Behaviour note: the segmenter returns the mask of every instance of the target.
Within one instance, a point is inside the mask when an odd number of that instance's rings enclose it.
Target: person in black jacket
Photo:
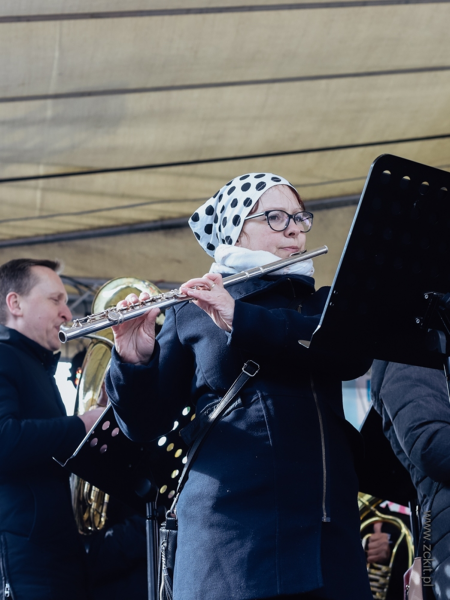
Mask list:
[[[312,260],[301,262],[258,279],[252,279],[225,289],[221,277],[269,263],[304,250],[313,215],[306,211],[298,193],[287,180],[269,173],[250,173],[229,182],[192,215],[190,224],[202,248],[216,260],[209,273],[202,278],[190,280],[180,288],[192,302],[178,304],[168,311],[160,334],[155,342],[154,323],[158,310],[114,328],[116,342],[106,387],[124,432],[135,441],[151,441],[169,429],[185,405],[195,406],[196,418],[182,432],[184,440],[192,442],[221,398],[249,359],[260,364],[260,372],[249,382],[206,439],[194,461],[177,506],[179,528],[174,577],[174,600],[249,600],[267,598],[317,598],[355,600],[371,600],[359,529],[355,455],[361,452],[358,432],[343,418],[341,380],[365,373],[371,362],[344,357],[311,354],[302,342],[310,340],[319,320],[329,290],[314,291]],[[138,300],[131,294],[124,303]],[[161,495],[174,492],[162,487]]]
[[[383,430],[398,458],[409,472],[417,491],[423,537],[419,543],[418,554],[422,556],[423,570],[424,598],[448,599],[450,593],[450,408],[444,372],[440,370],[376,360],[372,369],[371,391],[374,407],[383,418]]]
[[[61,468],[52,457],[64,460],[70,456],[101,413],[98,409],[80,417],[67,417],[54,377],[59,355],[54,353],[60,346],[58,331],[61,324],[71,319],[65,288],[57,273],[58,263],[45,260],[17,259],[0,266],[0,549],[1,599],[28,600],[82,600],[87,598],[84,563],[84,552],[76,527],[72,509],[68,472]]]

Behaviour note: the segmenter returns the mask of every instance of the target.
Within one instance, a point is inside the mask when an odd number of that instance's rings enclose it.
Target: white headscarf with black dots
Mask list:
[[[238,239],[244,224],[244,220],[264,192],[277,185],[286,185],[290,187],[297,193],[294,187],[285,178],[269,173],[250,173],[235,178],[224,186],[195,212],[189,220],[189,224],[200,245],[213,258],[215,251],[220,244],[234,245]]]

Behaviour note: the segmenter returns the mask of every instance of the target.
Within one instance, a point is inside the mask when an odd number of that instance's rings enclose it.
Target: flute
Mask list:
[[[179,303],[193,300],[187,296],[181,293],[179,289],[175,289],[138,302],[125,307],[113,307],[80,319],[75,319],[70,327],[60,326],[59,338],[62,343],[85,336],[138,317],[155,308],[166,308]],[[278,260],[263,266],[250,269],[227,277],[223,279],[223,286],[227,287],[254,277],[262,276],[299,262],[310,259],[328,252],[328,246],[323,246],[308,252],[296,253],[287,258]]]

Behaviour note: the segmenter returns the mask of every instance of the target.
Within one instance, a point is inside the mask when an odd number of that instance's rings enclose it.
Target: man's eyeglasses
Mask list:
[[[306,233],[311,229],[313,222],[313,215],[311,212],[303,211],[298,212],[292,215],[282,210],[269,210],[263,212],[254,214],[246,217],[244,220],[256,218],[261,216],[265,216],[268,224],[271,229],[278,232],[283,231],[288,228],[291,218],[302,232]]]

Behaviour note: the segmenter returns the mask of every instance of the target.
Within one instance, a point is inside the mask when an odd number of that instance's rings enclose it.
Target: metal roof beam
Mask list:
[[[240,155],[228,157],[222,157],[171,162],[169,163],[153,163],[153,164],[79,171],[46,174],[38,175],[4,178],[0,179],[0,184],[27,181],[91,175],[98,174],[167,168],[195,165],[258,159],[273,157],[318,153],[390,145],[428,141],[450,138],[450,133],[434,135],[409,138],[402,138],[391,140],[385,140],[353,144],[349,144],[292,150],[246,155]]]
[[[153,221],[109,227],[44,235],[10,239],[11,240],[0,240],[0,248],[4,248],[27,245],[32,245],[59,242],[68,242],[76,240],[122,235],[176,228],[183,228],[188,226],[187,217],[181,218]],[[360,195],[351,195],[341,197],[313,200],[306,203],[308,208],[315,211],[334,209],[358,204]]]
[[[274,4],[213,7],[181,8],[166,9],[90,12],[45,14],[0,16],[0,23],[46,22],[51,21],[66,21],[81,20],[131,18],[181,16],[212,14],[290,11],[297,10],[378,7],[397,5],[436,4],[449,3],[450,0],[337,0],[333,1]]]
[[[263,85],[274,85],[303,82],[343,79],[377,77],[448,71],[450,70],[450,65],[435,66],[373,71],[314,75],[254,80],[213,82],[147,87],[135,88],[127,88],[96,90],[84,90],[61,93],[0,97],[0,104],[21,102],[74,99],[79,98],[140,94],[193,90]]]

